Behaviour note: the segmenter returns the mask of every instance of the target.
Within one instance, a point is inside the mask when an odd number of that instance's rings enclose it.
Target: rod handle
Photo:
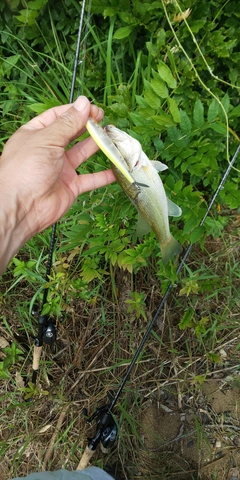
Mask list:
[[[39,347],[35,346],[34,345],[33,360],[33,364],[32,366],[33,370],[37,371],[39,368],[40,359],[42,350],[42,346]]]
[[[76,470],[81,470],[85,469],[88,465],[95,451],[96,450],[92,450],[87,446],[85,449],[81,459],[78,465]]]

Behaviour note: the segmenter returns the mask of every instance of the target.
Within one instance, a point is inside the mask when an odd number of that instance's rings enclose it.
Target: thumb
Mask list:
[[[84,96],[80,96],[69,108],[58,117],[55,121],[45,128],[45,133],[49,135],[53,143],[53,145],[65,148],[72,140],[76,138],[83,133],[83,130],[88,119],[89,118],[91,105],[88,99]]]

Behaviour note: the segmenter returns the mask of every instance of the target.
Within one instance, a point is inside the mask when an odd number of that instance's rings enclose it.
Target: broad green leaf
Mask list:
[[[159,108],[161,103],[159,98],[154,92],[150,90],[146,90],[144,93],[144,97],[146,101],[150,107],[155,109]]]
[[[191,132],[192,128],[191,120],[190,119],[185,111],[181,110],[180,111],[181,120],[180,125],[181,131],[185,134],[189,134]]]
[[[226,222],[226,218],[223,217],[222,221],[220,221],[220,217],[219,216],[219,220],[210,218],[211,217],[207,217],[205,221],[205,223],[208,227],[208,234],[211,234],[214,238],[218,238],[220,236],[221,232],[224,228],[224,223]]]
[[[182,180],[178,180],[174,185],[174,192],[176,193],[181,192],[182,188],[183,188],[183,184],[184,184]]]
[[[151,85],[156,94],[161,98],[167,98],[168,96],[168,89],[164,81],[163,81],[159,78],[153,78],[155,79],[151,79]]]
[[[200,99],[199,99],[195,102],[194,107],[193,115],[194,125],[198,128],[200,128],[204,123],[204,107]]]
[[[29,10],[30,9],[35,10],[39,10],[45,6],[48,2],[48,0],[35,0],[28,2],[27,6]]]
[[[162,152],[162,151],[164,148],[164,144],[162,140],[158,137],[154,140],[154,146],[157,150],[158,152]]]
[[[151,106],[148,106],[144,108],[139,108],[138,111],[138,113],[142,115],[145,119],[148,118],[146,119],[151,119],[151,118],[155,113],[155,109],[150,107]]]
[[[36,113],[39,114],[43,113],[45,111],[50,108],[61,105],[61,104],[58,100],[53,98],[54,99],[45,99],[47,100],[43,103],[36,103],[29,105],[29,108]]]
[[[2,110],[2,116],[5,116],[9,111],[13,110],[15,105],[17,105],[16,101],[12,100],[6,100],[3,105]]]
[[[172,73],[170,69],[164,62],[160,60],[158,64],[158,71],[160,76],[167,84],[170,88],[176,88],[176,81],[172,74]]]
[[[230,99],[228,93],[226,93],[221,102],[225,110],[226,114],[228,114],[230,105]],[[226,117],[224,112],[222,108],[220,106],[219,113],[219,117],[221,121],[226,122]]]
[[[173,127],[168,130],[168,136],[171,141],[172,142],[176,144],[178,140],[182,137],[182,135],[178,129],[176,128],[178,127]]]
[[[132,25],[133,26],[128,25],[130,26],[121,27],[114,33],[113,38],[119,40],[128,37],[134,29],[136,27]]]
[[[109,106],[109,109],[113,111],[116,114],[121,117],[126,117],[128,112],[128,108],[126,104],[124,103],[113,103],[113,104]]]
[[[140,107],[144,108],[148,107],[148,104],[147,103],[142,96],[138,95],[135,95],[135,98],[137,103]]]
[[[164,29],[162,28],[161,28],[158,33],[157,36],[157,44],[158,48],[164,45],[165,45],[166,37],[166,33]]]
[[[146,46],[149,52],[154,58],[158,56],[159,54],[159,47],[151,42],[146,42]]]
[[[238,184],[234,185],[233,185],[231,181],[231,185],[235,186],[236,188],[236,190],[235,190],[230,187],[225,191],[226,190],[222,190],[220,193],[221,200],[222,198],[224,203],[224,204],[228,204],[229,207],[233,209],[238,208],[239,208],[240,202],[240,192],[238,188]]]
[[[173,127],[168,130],[168,135],[171,141],[176,147],[181,148],[186,146],[188,141],[186,137],[179,131],[177,127]],[[181,162],[181,169],[184,167],[182,166],[186,164],[183,161],[183,156],[181,156]]]
[[[195,243],[199,241],[202,237],[204,233],[204,227],[202,226],[198,226],[200,227],[197,227],[191,232],[189,236],[189,240],[191,243]]]
[[[151,85],[151,83],[146,80],[144,80],[144,85],[145,89],[144,93],[144,97],[148,105],[152,108],[156,109],[160,107],[160,101],[159,97],[154,91]]]
[[[215,121],[217,116],[219,112],[220,106],[216,99],[214,98],[210,104],[209,106],[207,118],[210,123]]]
[[[39,14],[37,10],[30,10],[26,9],[20,11],[20,15],[17,15],[15,18],[19,20],[20,22],[30,26],[30,25],[34,25],[36,19],[38,15]]]
[[[9,55],[7,59],[3,60],[2,67],[4,74],[8,75],[11,71],[13,67],[17,64],[18,60],[22,57],[21,56],[20,54],[16,54],[11,56],[10,57]]]
[[[163,113],[160,115],[154,115],[152,118],[158,125],[163,126],[167,128],[169,128],[175,126],[175,123],[170,115],[168,115]]]
[[[142,1],[136,1],[132,3],[135,4],[136,11],[138,11],[141,15],[145,15],[145,14],[153,9],[159,8],[159,2],[152,2],[154,3],[146,2],[146,3]]]
[[[134,112],[130,112],[129,115],[129,116],[134,124],[134,125],[139,126],[146,125],[146,119],[141,116],[143,115],[140,115]]]
[[[118,7],[118,12],[119,16],[123,22],[124,23],[126,23],[130,25],[137,25],[138,23],[138,21],[136,17],[130,12],[128,8],[127,7],[126,11],[121,11],[121,5],[119,10],[119,5]]]
[[[221,123],[212,123],[208,126],[216,132],[222,135],[227,135],[227,126]]]
[[[222,100],[222,103],[225,109],[226,113],[228,113],[230,104],[230,99],[228,93],[226,93]]]
[[[230,111],[228,116],[230,117],[228,118],[239,118],[240,116],[240,104],[238,105]]]
[[[108,16],[110,17],[114,15],[118,12],[118,8],[116,7],[109,7],[105,9],[104,10],[104,18],[108,17]]]
[[[97,263],[91,258],[89,257],[87,257],[84,262],[81,272],[81,275],[84,280],[88,283],[92,281],[95,278],[101,278],[100,270]]]
[[[191,23],[191,28],[192,32],[197,33],[198,33],[198,32],[201,28],[205,26],[206,22],[205,20],[199,20],[201,19],[193,21]]]
[[[193,215],[188,219],[187,219],[184,226],[183,233],[184,235],[188,234],[194,229],[198,227],[199,223],[199,218],[198,218],[194,215]]]
[[[180,115],[180,111],[179,110],[176,102],[173,98],[169,97],[168,97],[167,101],[168,101],[169,110],[173,118],[173,119],[176,123],[180,123],[181,119]]]

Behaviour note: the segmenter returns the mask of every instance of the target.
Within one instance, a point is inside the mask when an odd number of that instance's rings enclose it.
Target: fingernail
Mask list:
[[[89,104],[90,106],[90,103],[86,96],[79,96],[75,102],[73,104],[74,108],[79,111],[82,112],[86,109]]]

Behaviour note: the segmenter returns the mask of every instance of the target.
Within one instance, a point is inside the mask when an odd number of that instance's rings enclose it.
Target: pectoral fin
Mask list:
[[[168,198],[167,197],[168,211],[168,215],[171,216],[178,217],[182,215],[182,211],[180,207],[173,202]]]
[[[151,228],[147,222],[143,218],[139,212],[138,217],[138,218],[136,226],[136,233],[138,237],[144,236],[145,235],[151,231]]]
[[[164,170],[168,169],[167,165],[164,164],[159,161],[152,160],[151,162],[156,170],[159,172],[164,171]]]

